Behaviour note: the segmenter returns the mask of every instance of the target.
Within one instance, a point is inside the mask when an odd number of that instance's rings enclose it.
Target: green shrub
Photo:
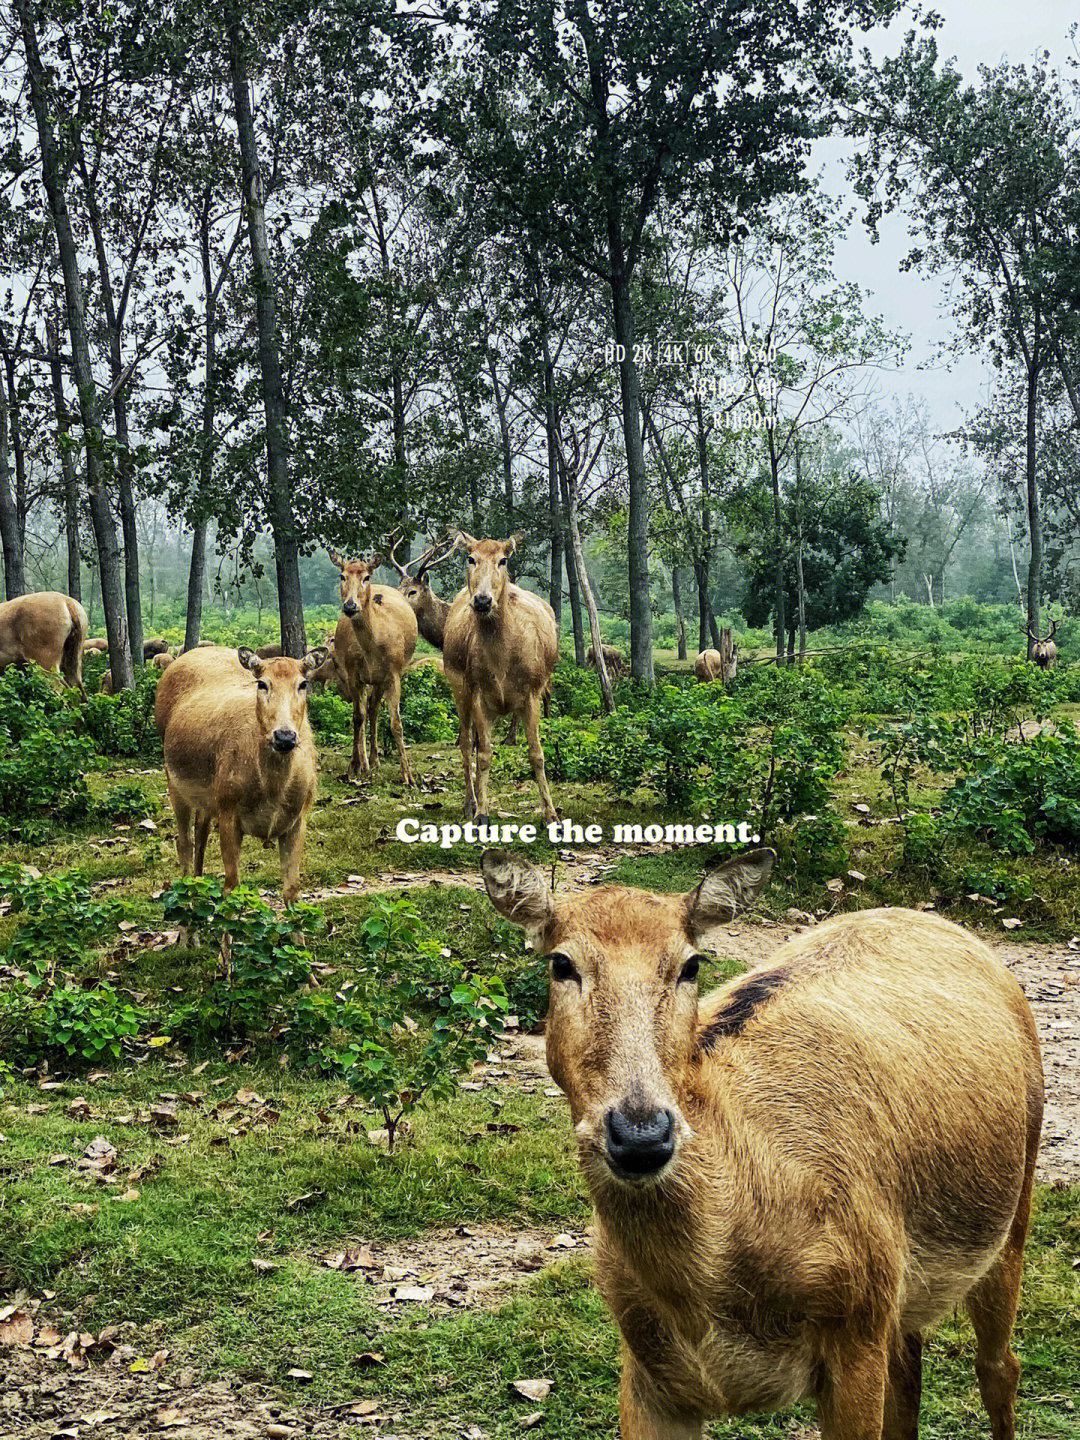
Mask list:
[[[88,795],[84,776],[93,750],[90,743],[80,732],[74,692],[61,692],[41,671],[9,669],[0,679],[0,835],[36,844],[53,833],[56,827],[86,812]]]
[[[1060,843],[1074,850],[1080,845],[1080,733],[1070,724],[1055,734],[1042,732],[1030,740],[1012,744],[995,739],[970,748],[966,768],[942,799],[943,821],[950,831],[981,837],[995,848],[1013,855],[1030,854],[1039,842]]]
[[[135,687],[113,696],[100,694],[89,695],[83,710],[83,723],[99,754],[111,757],[137,757],[158,758],[161,754],[161,744],[154,720],[154,703],[160,672],[151,668],[137,671]]]
[[[409,744],[438,743],[456,739],[459,727],[456,708],[448,685],[436,665],[419,665],[407,671],[402,680],[401,716],[405,741]],[[388,716],[383,721],[384,726],[388,726]],[[388,732],[382,744],[389,740]]]
[[[134,782],[121,782],[108,788],[94,803],[94,815],[102,820],[118,822],[135,821],[151,817],[159,812],[160,807],[156,798]]]
[[[0,866],[0,897],[7,905],[10,914],[21,918],[3,952],[8,965],[29,971],[28,985],[35,986],[60,969],[82,967],[92,951],[114,935],[127,907],[118,899],[97,899],[87,878],[78,871],[44,876],[30,867],[8,863]]]
[[[308,713],[314,736],[323,743],[337,743],[344,739],[352,739],[353,709],[336,691],[327,689],[320,693],[310,693],[308,703]]]

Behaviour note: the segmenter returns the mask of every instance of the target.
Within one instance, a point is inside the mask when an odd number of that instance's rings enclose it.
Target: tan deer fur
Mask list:
[[[107,638],[101,637],[93,637],[84,641],[83,646],[83,654],[90,653],[107,654],[108,650],[108,642]]]
[[[710,648],[699,653],[696,659],[694,668],[697,679],[703,682],[711,682],[721,677],[721,656],[718,650]]]
[[[1046,637],[1041,638],[1028,628],[1026,632],[1032,642],[1031,659],[1039,668],[1046,669],[1052,668],[1056,663],[1058,656],[1058,651],[1054,638],[1057,627],[1057,620],[1051,620],[1049,632]]]
[[[249,649],[232,650],[199,647],[177,658],[163,674],[156,693],[155,718],[162,739],[169,796],[177,821],[177,853],[184,874],[201,874],[211,822],[218,825],[226,891],[237,885],[241,843],[246,834],[277,843],[282,865],[284,899],[288,904],[298,899],[307,815],[315,799],[317,780],[316,754],[307,716],[307,679],[325,657],[320,649],[299,660],[285,658],[263,661]]]
[[[61,674],[65,681],[85,695],[82,677],[82,658],[88,627],[87,614],[79,602],[59,592],[40,592],[19,596],[0,604],[0,674],[13,664],[21,666],[31,661],[46,670]]]
[[[605,662],[610,675],[614,679],[621,678],[626,672],[626,660],[622,652],[613,646],[603,645],[602,649]],[[586,662],[591,667],[596,668],[596,658],[594,646],[590,645],[586,654]]]
[[[336,665],[345,677],[353,707],[353,750],[348,773],[354,777],[374,771],[378,763],[377,733],[379,708],[385,698],[390,716],[390,727],[399,755],[402,783],[410,787],[413,783],[400,719],[401,677],[412,658],[417,640],[417,622],[411,607],[396,589],[371,583],[371,576],[381,562],[379,556],[367,561],[346,561],[334,551],[327,551],[339,571],[343,613],[335,630],[334,651]],[[370,761],[365,740],[365,722],[371,726]]]
[[[149,662],[151,666],[159,671],[164,671],[168,666],[172,664],[175,657],[168,651],[155,653],[151,658]]]
[[[527,928],[552,969],[546,1046],[550,1072],[568,1097],[580,1159],[595,1204],[598,1282],[622,1332],[621,1440],[700,1440],[704,1416],[775,1409],[812,1396],[818,1403],[822,1440],[917,1440],[922,1332],[963,1302],[976,1329],[978,1378],[994,1440],[1013,1440],[1018,1364],[1011,1348],[1043,1105],[1041,1057],[1031,1011],[1017,983],[983,942],[950,923],[919,911],[878,909],[836,917],[786,942],[765,966],[698,998],[696,953],[753,900],[772,870],[772,851],[754,851],[719,867],[688,895],[611,888],[552,895],[546,875],[506,852],[488,852],[482,865],[489,894],[501,914]]]
[[[558,659],[558,627],[551,607],[543,600],[508,581],[507,562],[521,543],[518,535],[505,540],[478,540],[461,532],[457,544],[467,552],[466,585],[453,602],[446,627],[443,650],[444,672],[455,696],[459,717],[459,741],[465,776],[464,816],[487,816],[493,721],[504,713],[520,717],[525,727],[530,759],[539,790],[545,821],[558,818],[546,779],[544,755],[539,735],[540,709]],[[475,780],[472,768],[475,743]]]
[[[143,656],[144,662],[148,661],[156,655],[166,653],[169,649],[168,643],[164,638],[158,637],[145,640],[143,643]]]

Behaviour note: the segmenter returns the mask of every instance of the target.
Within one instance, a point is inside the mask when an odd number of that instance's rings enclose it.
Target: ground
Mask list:
[[[590,1281],[587,1199],[577,1171],[564,1103],[544,1070],[540,1039],[514,1030],[450,1101],[421,1111],[393,1155],[340,1082],[311,1078],[262,1053],[183,1052],[171,1043],[91,1074],[15,1073],[4,1081],[0,1110],[0,1362],[11,1366],[0,1404],[3,1440],[124,1440],[161,1433],[196,1440],[233,1436],[505,1440],[526,1432],[561,1440],[614,1435],[618,1363],[615,1331]],[[1067,930],[1036,923],[1006,932],[1001,913],[967,913],[1026,987],[1045,1048],[1049,1107],[1017,1345],[1024,1363],[1021,1438],[1080,1437],[1080,1385],[1075,1364],[1080,1308],[1080,954]],[[387,763],[371,789],[342,781],[343,751],[328,751],[305,867],[306,886],[334,924],[317,953],[328,983],[341,984],[357,928],[379,890],[409,890],[429,927],[456,955],[506,954],[527,965],[480,892],[474,851],[424,852],[391,839],[401,813],[455,819],[459,797],[458,754],[448,745],[413,748],[421,793],[407,796]],[[152,831],[123,825],[7,852],[49,870],[82,864],[103,892],[132,899],[139,922],[102,965],[129,987],[159,995],[183,984],[198,957],[164,943],[157,894],[175,871],[171,821],[162,808]],[[811,912],[896,898],[877,877],[889,829],[853,817],[853,861],[871,880],[847,879],[843,891],[770,892],[760,912],[725,935],[715,977],[762,962]],[[923,1434],[931,1440],[973,1440],[988,1433],[975,1386],[970,1330],[962,1319],[945,1323],[929,1346]],[[658,849],[633,861],[604,848],[549,853],[562,885],[614,877],[668,888],[693,884],[700,857]],[[811,1412],[712,1425],[713,1440],[789,1440],[816,1435]],[[494,800],[504,815],[531,816],[536,791],[512,755],[500,757]],[[565,811],[581,821],[626,813],[598,790],[564,786]],[[242,872],[272,894],[278,886],[276,856],[247,843]],[[130,778],[161,798],[160,770],[129,764],[92,778],[94,787]],[[845,777],[854,804],[870,794],[863,774]]]

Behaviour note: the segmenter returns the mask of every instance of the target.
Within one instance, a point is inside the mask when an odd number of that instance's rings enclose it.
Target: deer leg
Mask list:
[[[238,816],[235,810],[224,810],[219,812],[218,821],[220,846],[224,872],[223,889],[226,894],[238,884],[238,872],[240,851],[242,842],[242,832]]]
[[[282,866],[283,899],[286,905],[294,904],[299,897],[300,891],[300,875],[306,832],[306,815],[301,815],[291,828],[283,832],[278,838],[279,854]]]
[[[365,713],[362,703],[362,697],[364,693],[364,687],[358,684],[352,697],[353,703],[353,745],[351,757],[347,772],[348,778],[357,778],[361,772],[362,761],[363,732],[365,717]],[[363,761],[366,766],[366,754]]]
[[[397,748],[401,769],[402,784],[410,788],[414,782],[405,745],[400,712],[401,690],[401,680],[399,674],[394,674],[387,689],[387,701],[391,731]]]
[[[191,872],[193,851],[190,831],[191,809],[174,788],[170,780],[168,784],[169,796],[176,820],[177,826],[176,843],[178,858],[182,873],[186,876]]]
[[[373,689],[368,702],[369,751],[370,768],[373,772],[377,770],[379,761],[378,728],[379,713],[384,692]]]
[[[504,737],[502,744],[507,746],[516,745],[519,725],[519,717],[516,713],[511,716],[511,720]]]
[[[964,1300],[977,1338],[976,1371],[982,1399],[989,1416],[993,1440],[1015,1440],[1015,1403],[1020,1374],[1019,1362],[1011,1347],[1011,1338],[1019,1301],[1024,1249],[1029,1223],[1039,1129],[1037,1123],[1029,1137],[1027,1169],[1016,1212],[1008,1239],[993,1266]]]
[[[922,1335],[917,1333],[899,1336],[889,1362],[888,1382],[885,1400],[882,1440],[918,1440],[918,1433],[922,1380]]]
[[[465,790],[463,810],[464,818],[471,819],[476,813],[476,798],[473,775],[473,721],[471,703],[468,696],[457,697],[459,716],[459,746],[463,763]]]
[[[540,696],[533,694],[528,697],[524,713],[526,733],[529,753],[534,775],[537,782],[545,821],[551,823],[559,818],[552,799],[546,776],[544,754],[539,734]]]
[[[658,1402],[652,1386],[624,1345],[619,1404],[621,1440],[703,1440],[702,1418],[691,1415],[674,1415],[665,1412]]]
[[[196,816],[194,838],[194,872],[196,876],[201,876],[204,872],[205,852],[212,820],[211,814],[199,812]]]
[[[822,1440],[882,1440],[884,1420],[888,1361],[886,1346],[882,1341],[851,1340],[844,1348],[836,1351],[826,1369],[825,1378],[818,1396]]]
[[[489,780],[492,757],[492,721],[477,705],[473,720],[477,740],[476,755],[476,813],[478,819],[485,820],[488,814],[488,798]]]

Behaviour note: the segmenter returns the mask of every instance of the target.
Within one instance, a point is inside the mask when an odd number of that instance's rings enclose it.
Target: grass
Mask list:
[[[508,1388],[515,1379],[545,1376],[555,1381],[539,1434],[564,1440],[615,1433],[618,1339],[583,1258],[570,1259],[532,1278],[499,1307],[436,1315],[417,1305],[388,1314],[359,1276],[327,1269],[318,1256],[360,1241],[394,1241],[465,1223],[558,1231],[587,1224],[588,1208],[562,1099],[494,1083],[418,1112],[408,1142],[390,1156],[365,1136],[374,1121],[349,1100],[342,1084],[284,1068],[270,1043],[230,1063],[218,1048],[145,1050],[97,1077],[69,1076],[58,1089],[41,1089],[41,1074],[0,1073],[0,1291],[54,1292],[52,1311],[89,1329],[132,1319],[147,1353],[162,1345],[199,1375],[234,1376],[280,1386],[299,1404],[370,1398],[394,1417],[393,1433],[443,1439],[476,1424],[492,1440],[518,1436],[529,1409]],[[387,761],[370,788],[345,782],[346,747],[324,746],[319,802],[312,816],[304,867],[305,887],[333,891],[355,874],[369,882],[439,870],[445,881],[410,892],[426,928],[454,958],[499,966],[523,1012],[543,1006],[543,967],[474,887],[477,852],[464,844],[445,850],[399,843],[392,832],[403,814],[443,823],[460,819],[460,761],[453,742],[409,747],[423,789],[408,794]],[[1039,1190],[1018,1335],[1025,1372],[1020,1436],[1032,1440],[1080,1437],[1080,1390],[1076,1362],[1080,1323],[1080,1189]],[[88,777],[93,798],[120,782],[136,784],[155,801],[155,830],[97,822],[38,846],[8,845],[0,855],[51,870],[80,869],[127,900],[138,927],[161,929],[159,894],[176,873],[173,828],[159,765],[143,760],[105,764]],[[887,822],[894,809],[866,740],[852,729],[849,764],[834,791],[849,821],[850,876],[840,895],[803,876],[783,875],[764,898],[763,915],[935,900],[930,887],[901,863],[898,830]],[[962,1318],[944,1323],[929,1348],[922,1434],[932,1440],[974,1440],[989,1432],[975,1387],[971,1330]],[[1015,937],[1063,940],[1080,931],[1080,886],[1063,857],[1046,850],[1012,868],[1031,874],[1038,898],[1013,911],[1025,921]],[[106,952],[97,968],[152,1007],[191,987],[193,968],[211,963],[203,951],[137,948]],[[614,880],[661,889],[690,889],[721,848],[611,856]],[[650,794],[618,799],[603,785],[563,785],[557,789],[562,812],[583,824],[671,820]],[[359,928],[374,902],[362,886],[323,901],[332,930],[317,952],[336,986],[348,981]],[[535,819],[536,793],[523,747],[496,750],[492,802],[498,818]],[[714,1440],[789,1440],[814,1420],[806,1410],[712,1425]],[[104,1186],[72,1163],[98,1134],[117,1147],[119,1184]],[[242,855],[242,878],[279,893],[278,857],[249,840]],[[266,1125],[213,1111],[246,1088],[268,1099],[279,1119]],[[159,1131],[137,1117],[163,1097],[198,1093],[195,1103],[177,1097],[176,1129]],[[948,913],[1000,935],[1000,916],[962,899]],[[573,849],[543,841],[531,851],[537,861],[563,870]],[[384,1364],[358,1369],[353,1359],[364,1349],[382,1353]],[[311,1384],[299,1388],[286,1374],[294,1366],[313,1372]],[[738,968],[721,956],[706,984]],[[70,1113],[78,1096],[89,1101],[89,1118]],[[923,798],[931,798],[935,777],[922,776]],[[0,917],[0,946],[15,922]],[[207,868],[220,865],[214,839]]]

